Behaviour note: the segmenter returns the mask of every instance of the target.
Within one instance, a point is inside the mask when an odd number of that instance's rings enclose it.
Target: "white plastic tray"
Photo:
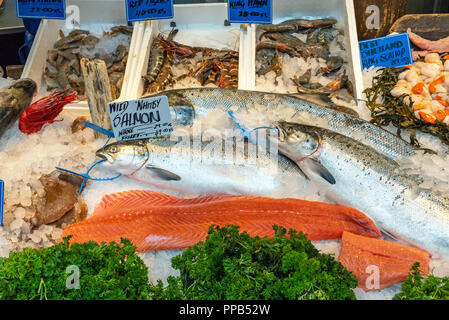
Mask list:
[[[140,97],[144,89],[144,83],[141,77],[146,74],[152,41],[161,32],[168,33],[172,28],[172,23],[176,23],[176,28],[180,30],[175,40],[188,45],[200,46],[221,47],[232,42],[234,48],[239,50],[239,89],[254,90],[256,81],[256,24],[232,24],[226,27],[225,22],[227,18],[227,3],[214,3],[212,4],[196,4],[174,5],[174,19],[155,21],[135,22],[123,87],[119,100],[134,99]],[[363,83],[353,2],[349,0],[303,0],[299,1],[283,0],[273,1],[274,6],[273,11],[274,23],[278,23],[288,19],[299,18],[308,18],[333,17],[344,24],[348,57],[348,76],[353,83],[357,99],[362,99]],[[76,5],[80,8],[81,28],[95,30],[99,28],[108,29],[114,25],[127,24],[123,0],[67,0],[67,5]],[[41,85],[48,52],[58,38],[58,29],[66,30],[65,21],[53,20],[43,20],[41,24],[22,76],[31,78]],[[69,105],[65,108],[75,113],[88,114],[87,102]]]
[[[80,28],[88,30],[94,33],[100,33],[103,31],[107,31],[112,27],[118,25],[127,25],[124,3],[124,0],[66,0],[66,7],[73,5],[79,7]],[[39,91],[44,86],[43,77],[49,50],[53,49],[53,46],[59,37],[59,30],[61,29],[66,33],[70,31],[66,26],[66,21],[62,20],[42,20],[37,33],[21,78],[31,78],[37,83]],[[143,37],[144,26],[135,26],[130,44],[129,53],[121,94],[119,100],[127,99],[127,92],[129,88],[133,66],[138,57],[137,45],[141,43],[141,37]],[[87,102],[80,102],[75,104],[69,104],[64,108],[76,114],[88,115],[88,107]]]
[[[142,76],[146,75],[152,43],[159,33],[168,34],[174,24],[179,31],[174,40],[186,45],[195,46],[205,46],[220,49],[226,48],[236,50],[240,52],[245,42],[245,38],[241,36],[242,32],[239,24],[224,25],[227,18],[227,5],[224,3],[215,3],[213,4],[196,4],[174,5],[174,19],[146,22],[139,22],[136,24],[145,24],[145,30],[141,46],[139,51],[140,55],[135,65],[136,69],[133,72],[132,80],[128,94],[137,98],[141,96],[144,90],[144,83]],[[247,88],[240,79],[244,72],[239,72],[239,88]],[[239,71],[244,70],[245,67],[239,56]]]
[[[285,0],[277,0],[273,2],[273,23],[276,24],[286,20],[302,18],[307,19],[328,18],[334,18],[338,20],[339,24],[343,23],[344,27],[345,41],[346,39],[345,47],[347,51],[348,61],[348,76],[354,85],[355,94],[357,99],[363,99],[363,79],[361,66],[356,23],[354,8],[352,0],[303,0],[299,1]],[[251,54],[250,60],[254,63],[248,64],[246,72],[251,76],[249,88],[253,91],[256,87],[256,70],[255,66],[256,56],[256,25],[251,25],[249,29],[251,33],[250,38]]]

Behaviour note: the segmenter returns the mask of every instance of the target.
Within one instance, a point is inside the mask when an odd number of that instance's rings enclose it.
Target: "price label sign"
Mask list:
[[[173,0],[126,0],[126,5],[127,18],[129,22],[137,21],[152,20],[169,19],[173,18],[174,14],[173,4]]]
[[[268,24],[272,24],[272,0],[228,0],[227,6],[228,8],[228,19],[230,23],[245,23]]]
[[[66,17],[66,7],[65,0],[17,0],[16,4],[17,4],[16,10],[17,12],[17,16],[21,18],[32,18],[53,19],[57,19],[64,20]]]
[[[173,132],[173,128],[168,100],[167,96],[161,96],[127,101],[113,102],[108,104],[108,110],[113,128],[114,135],[117,141],[143,139],[169,135]]]
[[[409,36],[407,33],[361,41],[359,43],[360,53],[361,55],[362,69],[368,69],[371,67],[395,67],[399,68],[413,64],[413,60]]]

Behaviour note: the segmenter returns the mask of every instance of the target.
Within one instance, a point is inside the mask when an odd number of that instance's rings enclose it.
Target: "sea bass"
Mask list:
[[[185,140],[179,141],[170,137],[112,143],[97,151],[96,155],[101,158],[108,159],[101,165],[115,173],[119,173],[130,178],[155,186],[165,191],[170,190],[187,194],[213,195],[218,194],[236,194],[259,195],[273,194],[283,186],[288,186],[289,178],[293,177],[298,188],[305,182],[302,173],[297,165],[286,157],[277,154],[277,148],[266,147],[264,156],[260,151],[256,155],[254,150],[250,150],[253,145],[242,140],[240,142],[228,140],[223,138],[211,140],[206,142],[196,141],[189,136]]]
[[[372,147],[383,154],[392,159],[413,155],[416,151],[410,144],[395,135],[360,118],[328,108],[324,106],[289,95],[249,91],[212,88],[197,88],[193,89],[186,89],[165,91],[153,96],[167,96],[171,107],[172,117],[175,126],[192,126],[195,120],[206,116],[209,112],[218,108],[223,109],[223,119],[230,119],[226,111],[231,109],[236,112],[254,110],[264,113],[271,111],[279,112],[284,108],[293,109],[298,113],[299,121],[295,118],[295,122],[300,122],[307,125],[316,125],[316,120],[327,120],[327,129],[334,131],[357,140]],[[308,116],[301,119],[303,112]],[[288,121],[292,119],[282,119]]]
[[[0,138],[6,130],[15,122],[30,104],[37,87],[36,83],[30,79],[21,79],[0,90]]]
[[[379,228],[389,235],[435,254],[449,255],[449,199],[428,190],[420,189],[416,180],[402,171],[397,163],[373,149],[360,143],[355,140],[325,129],[293,123],[281,122],[276,127],[280,130],[279,145],[279,152],[297,163],[312,181],[322,186],[338,203],[350,206],[362,211],[375,221]]]

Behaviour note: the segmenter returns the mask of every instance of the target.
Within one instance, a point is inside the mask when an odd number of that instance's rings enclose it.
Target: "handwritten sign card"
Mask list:
[[[126,0],[126,6],[127,18],[129,22],[135,21],[154,20],[165,19],[169,19],[173,18],[174,14],[173,4],[173,0]]]
[[[228,0],[228,18],[229,22],[234,23],[247,23],[268,24],[272,24],[272,0]]]
[[[108,104],[108,109],[113,129],[114,135],[117,141],[142,139],[168,135],[173,132],[173,128],[168,100],[167,96],[162,96],[119,102],[113,102]]]
[[[367,40],[359,42],[359,45],[363,69],[368,69],[373,66],[376,67],[398,67],[398,68],[413,64],[413,60],[410,43],[409,36],[406,32],[402,34]]]
[[[17,16],[21,18],[32,18],[55,19],[66,19],[65,4],[65,0],[17,0],[16,4]]]

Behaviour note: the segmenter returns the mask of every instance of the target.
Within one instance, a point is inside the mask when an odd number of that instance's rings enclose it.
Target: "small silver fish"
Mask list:
[[[373,219],[381,230],[395,238],[427,250],[434,254],[449,255],[449,198],[419,188],[416,180],[402,171],[397,163],[373,149],[354,140],[337,133],[321,128],[286,122],[279,122],[276,127],[280,130],[279,145],[279,152],[297,163],[305,173],[312,181],[321,185],[338,202],[361,210]]]
[[[20,116],[30,104],[37,87],[36,83],[30,79],[21,79],[0,90],[0,138],[6,130],[14,123],[15,123]]]

